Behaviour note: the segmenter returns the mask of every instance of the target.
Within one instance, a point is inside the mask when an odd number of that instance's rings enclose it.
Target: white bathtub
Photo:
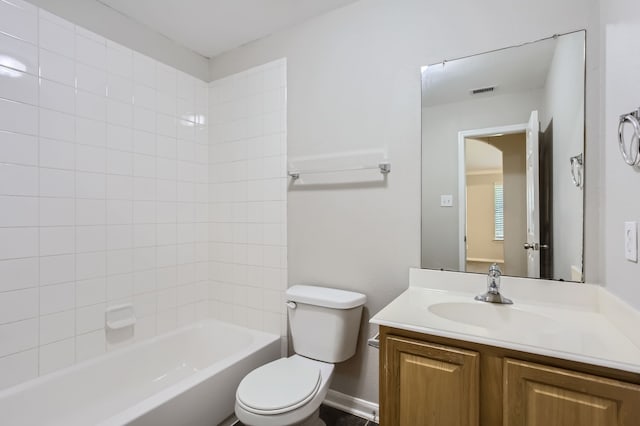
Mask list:
[[[26,425],[83,425],[117,425],[156,426],[217,425],[233,413],[236,389],[240,381],[249,371],[280,356],[279,336],[250,330],[213,320],[208,320],[122,349],[0,392],[0,422],[3,426]]]

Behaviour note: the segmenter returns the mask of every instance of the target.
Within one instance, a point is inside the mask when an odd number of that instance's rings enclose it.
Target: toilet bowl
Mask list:
[[[325,425],[318,417],[319,407],[325,398],[333,376],[334,364],[313,360],[298,355],[294,355],[288,358],[282,358],[262,366],[248,374],[241,382],[236,393],[235,413],[238,418],[242,423],[248,426],[288,426],[293,425],[316,426]]]
[[[355,354],[362,310],[367,297],[360,293],[316,286],[296,285],[286,291],[288,316],[295,355],[274,361],[252,371],[242,380],[236,392],[235,412],[239,420],[247,426],[323,426],[324,422],[319,417],[319,409],[329,389],[334,369],[334,364],[349,359]]]

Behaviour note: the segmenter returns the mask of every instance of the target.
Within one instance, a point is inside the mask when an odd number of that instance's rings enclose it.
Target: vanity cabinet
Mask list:
[[[380,426],[468,426],[640,426],[640,375],[622,371],[533,354],[381,326],[380,333]]]
[[[385,407],[385,424],[394,425],[445,425],[478,426],[478,413],[479,353],[398,336],[388,336],[385,347],[388,358],[388,368],[384,387],[395,396]]]
[[[587,426],[632,425],[640,425],[640,386],[606,378],[512,359],[504,359],[504,425],[546,426],[581,425]]]

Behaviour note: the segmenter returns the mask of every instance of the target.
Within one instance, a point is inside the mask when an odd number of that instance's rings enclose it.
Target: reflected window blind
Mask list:
[[[504,208],[503,189],[503,185],[500,183],[495,183],[494,186],[494,230],[495,228],[494,237],[495,240],[504,240]]]

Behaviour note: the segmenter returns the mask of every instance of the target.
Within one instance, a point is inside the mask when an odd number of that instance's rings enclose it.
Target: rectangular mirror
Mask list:
[[[486,273],[491,263],[498,263],[504,275],[583,282],[583,225],[584,157],[585,31],[579,31],[513,47],[422,67],[422,187],[421,264],[423,268]]]

